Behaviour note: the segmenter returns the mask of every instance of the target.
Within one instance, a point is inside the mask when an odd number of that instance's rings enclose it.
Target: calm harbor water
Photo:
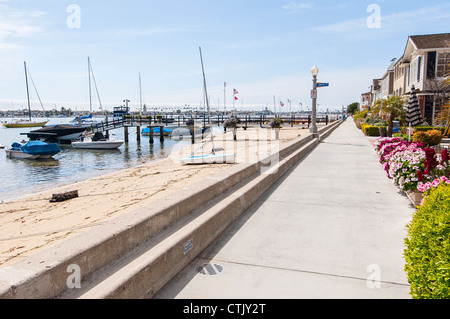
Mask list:
[[[49,160],[31,160],[11,159],[7,158],[4,150],[0,150],[0,170],[2,174],[2,182],[0,186],[0,201],[6,201],[16,199],[32,193],[83,180],[118,170],[137,166],[145,162],[154,161],[165,158],[170,155],[170,150],[178,142],[167,137],[162,145],[158,137],[154,138],[155,143],[150,145],[148,136],[141,136],[141,142],[137,141],[135,128],[129,128],[129,142],[123,144],[118,150],[75,150],[69,145],[59,145],[62,151]],[[19,135],[38,128],[5,128],[1,125],[0,132],[0,144],[8,147],[14,142],[20,142],[28,139],[26,135]],[[123,127],[110,132],[110,139],[124,139]],[[50,118],[49,124],[68,124],[73,118]],[[10,119],[1,118],[0,121],[10,121]]]

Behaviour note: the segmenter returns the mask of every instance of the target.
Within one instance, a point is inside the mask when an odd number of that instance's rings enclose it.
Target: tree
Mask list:
[[[374,105],[372,110],[372,114],[378,113],[380,117],[384,119],[388,124],[387,135],[392,138],[393,130],[393,122],[395,118],[400,118],[402,122],[405,120],[406,114],[406,103],[403,97],[398,96],[394,95],[386,98],[377,100]]]
[[[444,135],[446,136],[450,135],[450,100],[448,96],[443,96],[442,99],[442,105],[443,103],[442,109],[441,109],[436,113],[434,126],[435,125],[445,127],[445,130]],[[442,87],[445,89],[442,91],[446,92],[450,91],[450,78],[447,78]]]
[[[354,114],[357,110],[358,112],[359,108],[360,104],[358,102],[354,102],[347,106],[347,113],[350,114]]]

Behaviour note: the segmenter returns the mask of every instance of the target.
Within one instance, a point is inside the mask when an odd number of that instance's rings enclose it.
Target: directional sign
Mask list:
[[[328,87],[329,85],[329,83],[316,83],[316,87]]]

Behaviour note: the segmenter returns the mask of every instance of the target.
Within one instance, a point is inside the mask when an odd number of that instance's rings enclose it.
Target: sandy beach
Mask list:
[[[37,193],[20,199],[0,204],[0,267],[8,265],[61,241],[104,223],[108,222],[142,205],[166,196],[176,196],[176,191],[216,174],[225,174],[229,168],[240,163],[255,162],[276,151],[285,144],[309,133],[308,129],[285,127],[281,129],[279,139],[275,139],[273,131],[269,129],[251,128],[246,130],[238,129],[236,142],[231,131],[215,137],[215,147],[225,153],[234,152],[237,160],[232,164],[184,165],[177,159],[188,156],[193,150],[200,148],[201,142],[191,146],[189,142],[180,142],[166,159],[145,163],[140,166],[107,174],[87,180]],[[79,197],[62,202],[54,203],[49,202],[52,194],[66,192],[78,189]],[[198,151],[211,152],[210,143]]]

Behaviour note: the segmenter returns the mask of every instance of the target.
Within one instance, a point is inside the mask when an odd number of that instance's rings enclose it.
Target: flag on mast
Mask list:
[[[239,92],[235,89],[233,89],[233,94],[236,95],[234,94],[239,94]]]

